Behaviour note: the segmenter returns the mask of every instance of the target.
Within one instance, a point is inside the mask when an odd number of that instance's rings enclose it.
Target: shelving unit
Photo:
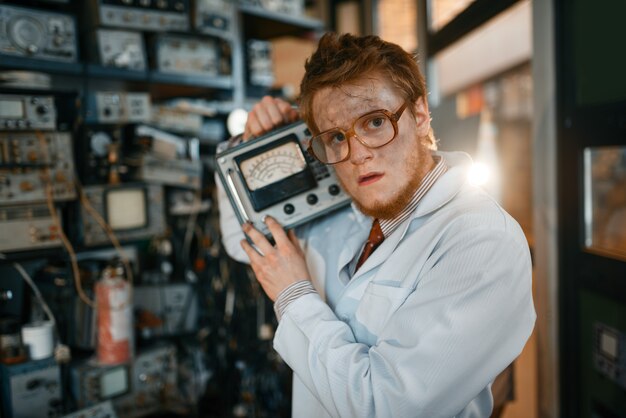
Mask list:
[[[205,394],[186,416],[219,417],[235,415],[235,411],[247,410],[250,416],[289,416],[289,370],[271,350],[271,332],[275,327],[272,306],[246,267],[228,259],[220,245],[213,181],[212,164],[217,143],[228,138],[225,123],[228,113],[239,108],[247,109],[272,87],[249,88],[246,47],[249,39],[266,41],[286,37],[313,38],[325,29],[323,21],[305,16],[291,16],[267,10],[258,5],[230,3],[233,7],[215,11],[223,17],[228,15],[228,30],[203,33],[194,28],[192,15],[190,30],[165,32],[100,25],[91,20],[98,5],[157,4],[155,0],[14,0],[6,0],[0,5],[72,15],[77,25],[78,61],[69,63],[4,54],[0,45],[0,73],[43,73],[50,86],[12,86],[0,83],[0,95],[54,97],[58,116],[56,129],[73,142],[73,159],[78,179],[100,206],[105,217],[104,196],[120,186],[134,189],[135,205],[141,207],[146,219],[164,219],[165,228],[156,228],[141,236],[136,229],[154,227],[148,220],[131,231],[116,230],[125,251],[133,257],[134,286],[138,294],[162,295],[146,305],[165,317],[188,312],[186,301],[193,297],[197,304],[193,311],[200,325],[190,328],[191,321],[164,324],[160,330],[171,334],[146,337],[136,316],[137,356],[150,356],[149,344],[155,341],[177,347],[187,364],[202,360],[208,388],[188,388],[188,393]],[[109,121],[101,116],[97,94],[143,99],[149,96],[153,108],[188,102],[188,115],[202,114],[202,128],[194,131],[159,129],[182,140],[200,154],[200,163],[193,166],[184,163],[198,163],[197,159],[170,158],[152,172],[177,167],[187,169],[191,179],[200,170],[200,187],[195,189],[157,179],[137,179],[120,171],[115,173],[123,180],[117,184],[101,171],[111,170],[113,156],[119,159],[128,140],[140,142],[146,138],[134,130],[139,127],[126,120]],[[11,263],[18,260],[38,282],[43,267],[55,265],[58,269],[54,274],[66,281],[63,288],[49,282],[46,297],[58,305],[54,309],[67,342],[77,354],[70,365],[58,366],[67,377],[95,351],[95,346],[81,346],[74,340],[68,323],[81,305],[74,291],[74,281],[88,288],[99,276],[96,264],[120,255],[105,239],[87,242],[85,230],[94,231],[93,222],[86,227],[84,215],[85,203],[77,198],[52,202],[62,219],[62,228],[68,235],[81,263],[88,263],[89,278],[77,280],[71,271],[68,253],[59,241],[47,247],[0,249],[8,258],[0,261],[0,274],[4,286],[16,286],[23,295],[25,287]],[[230,61],[218,69],[219,75],[200,75],[196,72],[174,74],[157,70],[155,55],[157,37],[162,34],[216,41],[216,49],[227,42],[231,48],[224,55]],[[147,67],[140,71],[103,65],[99,59],[95,37],[98,29],[119,29],[139,33],[143,42]],[[30,181],[33,167],[40,168],[18,156],[15,133],[4,129],[0,135],[6,149],[0,149],[0,182],[0,192],[5,184]],[[154,415],[161,399],[145,390],[131,387],[128,392],[111,399],[120,418]],[[63,413],[72,412],[85,406],[85,386],[64,380],[62,401],[55,400],[57,407],[63,406]],[[155,154],[131,154],[125,168],[129,170],[156,160]],[[181,212],[173,209],[172,198],[185,193],[200,197],[200,211],[184,197],[176,201],[186,203]],[[27,155],[37,156],[41,133],[29,131]],[[0,233],[7,235],[2,212],[21,205],[3,201],[0,205]],[[175,309],[164,302],[173,287],[181,288]],[[16,113],[11,96],[6,96],[2,110],[4,117]],[[46,212],[46,202],[32,200],[24,206]],[[171,248],[169,255],[157,254],[158,243],[168,241]],[[167,0],[167,5],[179,1],[188,6],[191,14],[198,0]],[[130,360],[128,369],[148,363]],[[161,191],[143,192],[143,205],[137,196],[147,189]],[[29,239],[26,225],[21,231],[24,239]],[[181,385],[195,385],[195,376]],[[52,229],[60,226],[50,218]],[[48,187],[42,179],[37,187]],[[69,155],[63,148],[55,153]],[[156,125],[153,119],[144,125]],[[133,300],[135,309],[142,306]]]

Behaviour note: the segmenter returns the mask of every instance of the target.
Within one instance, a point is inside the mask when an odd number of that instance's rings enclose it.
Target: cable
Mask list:
[[[95,309],[95,302],[93,301],[87,296],[82,287],[80,272],[75,250],[66,235],[62,227],[62,225],[54,204],[52,192],[52,184],[50,180],[50,171],[48,166],[46,165],[44,169],[44,173],[43,180],[45,184],[46,202],[51,216],[59,234],[62,243],[69,255],[73,275],[75,279],[74,281],[77,292],[81,300],[89,306]],[[43,134],[39,131],[34,131],[45,155],[49,155],[48,147]]]
[[[106,221],[93,207],[87,198],[81,185],[77,178],[75,180],[75,184],[79,194],[79,198],[80,202],[87,211],[91,217],[95,220],[105,233],[115,248],[124,266],[129,285],[129,290],[128,301],[115,309],[124,310],[127,304],[132,304],[133,298],[133,283],[134,279],[132,269],[129,261],[120,243],[110,225]]]
[[[182,249],[182,257],[188,262],[190,262],[189,255],[190,248],[192,237],[193,239],[194,225],[197,220],[201,208],[202,200],[201,187],[194,194],[194,199],[193,204],[191,208],[192,212],[189,217],[187,222],[183,246]]]
[[[78,192],[79,192],[80,202],[85,208],[89,214],[99,225],[106,234],[118,253],[127,271],[127,275],[129,283],[133,284],[133,273],[128,259],[120,243],[113,230],[107,222],[93,207],[87,198],[80,183],[76,178],[75,182]]]
[[[55,318],[51,310],[48,305],[43,298],[43,297],[38,288],[35,284],[32,279],[25,270],[22,265],[17,262],[13,262],[14,268],[19,272],[22,277],[28,284],[35,295],[42,308],[55,328],[55,333],[57,337],[59,336],[57,328],[57,323]]]

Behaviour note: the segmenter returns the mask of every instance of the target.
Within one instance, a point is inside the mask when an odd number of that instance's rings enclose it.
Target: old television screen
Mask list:
[[[20,118],[24,117],[24,110],[22,100],[8,99],[0,99],[0,117],[5,118]]]
[[[127,393],[129,390],[128,371],[127,367],[117,367],[103,372],[100,378],[100,394],[101,398],[105,399],[121,395]]]
[[[107,216],[107,222],[113,230],[127,230],[145,227],[148,225],[148,218],[146,198],[146,190],[142,187],[129,187],[109,190],[106,192],[105,203],[105,212]]]

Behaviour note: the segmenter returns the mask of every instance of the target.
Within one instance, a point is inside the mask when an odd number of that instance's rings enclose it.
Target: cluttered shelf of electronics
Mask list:
[[[276,324],[271,305],[248,268],[226,257],[220,245],[214,182],[216,145],[230,136],[228,114],[275,88],[271,38],[286,35],[303,35],[324,29],[322,22],[310,10],[311,0],[211,0],[18,0],[0,2],[0,361],[2,417],[142,417],[147,416],[266,417],[289,416],[290,372],[270,347]]]

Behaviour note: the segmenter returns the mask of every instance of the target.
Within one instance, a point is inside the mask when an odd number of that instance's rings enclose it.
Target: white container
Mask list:
[[[27,324],[23,326],[21,332],[23,344],[29,348],[29,355],[32,360],[37,360],[47,358],[52,356],[54,352],[54,346],[53,323],[50,321],[44,321]]]

